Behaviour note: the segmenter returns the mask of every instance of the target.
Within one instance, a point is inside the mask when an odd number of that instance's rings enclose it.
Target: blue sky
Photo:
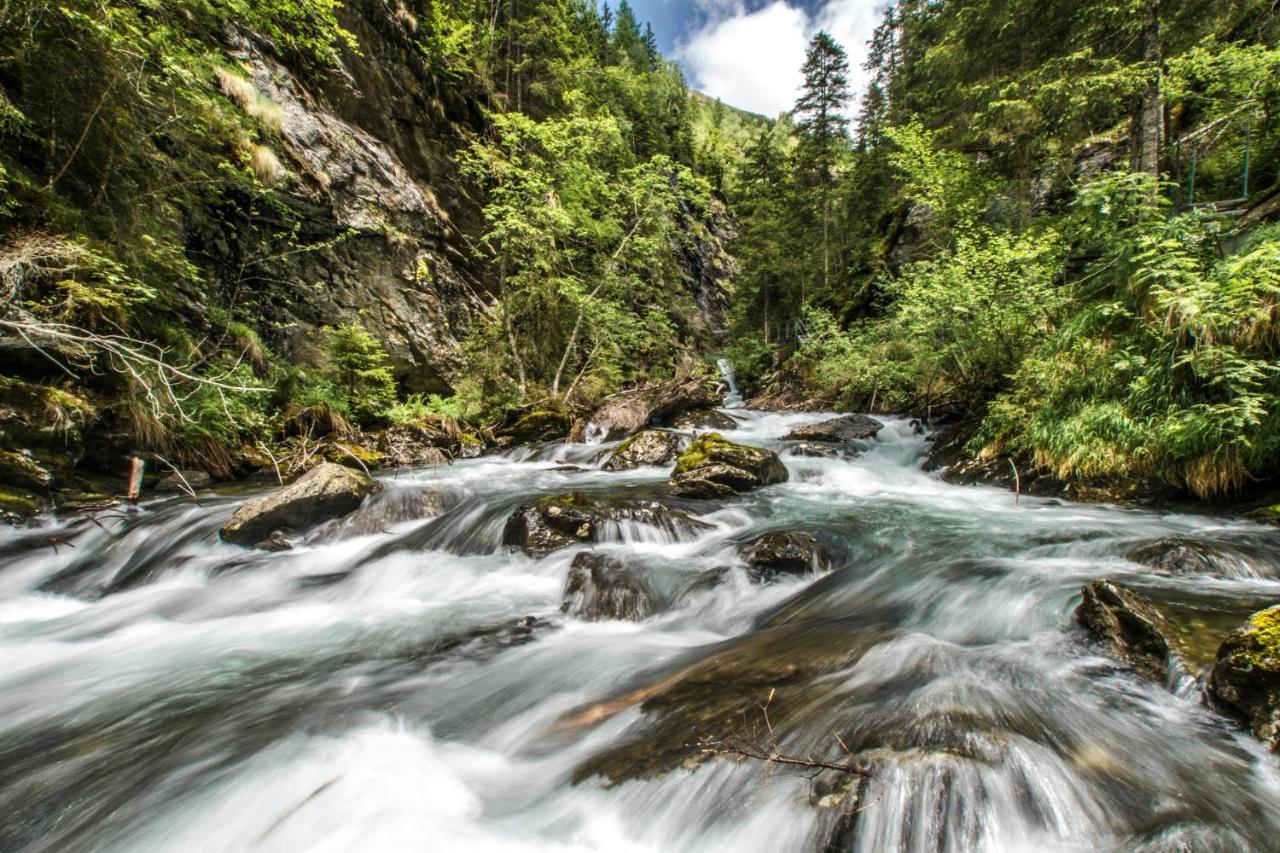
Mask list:
[[[865,46],[881,16],[887,0],[806,0],[802,3],[789,3],[785,0],[630,0],[639,20],[652,24],[663,54],[680,62],[693,87],[737,107],[772,116],[789,109],[794,101],[807,41],[818,29],[826,29],[849,52],[853,87],[859,92],[866,79],[861,67],[866,55]],[[618,0],[608,0],[615,8]]]

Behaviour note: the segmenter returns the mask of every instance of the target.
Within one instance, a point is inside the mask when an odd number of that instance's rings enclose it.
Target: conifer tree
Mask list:
[[[830,280],[830,199],[835,177],[835,164],[847,139],[849,120],[842,112],[850,96],[848,76],[849,69],[846,51],[824,31],[819,31],[810,42],[803,67],[804,83],[794,111],[801,143],[799,153],[801,165],[819,191],[821,208],[823,265],[823,287],[825,292]]]

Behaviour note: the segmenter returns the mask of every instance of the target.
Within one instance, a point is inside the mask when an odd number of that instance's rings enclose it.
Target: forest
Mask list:
[[[228,477],[286,451],[290,438],[318,424],[367,431],[394,425],[506,424],[532,411],[588,411],[619,390],[678,376],[714,374],[714,358],[727,355],[748,391],[832,408],[906,413],[957,426],[967,459],[1006,460],[1064,483],[1122,484],[1150,478],[1203,500],[1233,499],[1271,476],[1280,455],[1274,315],[1277,285],[1277,16],[1267,2],[892,3],[872,38],[866,91],[852,92],[847,50],[820,31],[811,40],[794,109],[776,118],[750,115],[695,93],[625,1],[614,9],[583,0],[446,0],[416,3],[205,0],[197,3],[13,0],[0,13],[0,293],[7,480],[46,483],[87,456],[114,460],[136,453]],[[421,197],[409,212],[368,195],[336,148],[314,158],[294,125],[310,97],[347,122],[342,79],[392,61],[416,82],[414,97],[394,104],[430,143],[392,144]],[[379,244],[398,260],[394,275],[375,263]],[[417,290],[432,304],[426,316],[404,293]],[[333,270],[356,265],[341,294]]]

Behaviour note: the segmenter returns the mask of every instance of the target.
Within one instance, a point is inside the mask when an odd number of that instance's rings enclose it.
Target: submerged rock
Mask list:
[[[621,561],[614,557],[587,552],[577,555],[572,562],[568,576],[561,610],[587,620],[600,620],[611,619],[641,621],[655,613],[654,595],[648,584]]]
[[[1247,549],[1223,543],[1200,541],[1182,538],[1166,538],[1136,546],[1125,555],[1128,559],[1169,575],[1191,575],[1204,574],[1222,577],[1270,577],[1277,575],[1273,562],[1262,555]]]
[[[277,530],[264,539],[260,541],[253,546],[256,550],[260,550],[270,552],[281,552],[288,551],[293,549],[293,544],[283,532],[284,531]]]
[[[738,426],[738,422],[731,416],[713,408],[699,408],[682,413],[669,419],[670,426],[679,430],[735,430]]]
[[[840,417],[797,428],[782,438],[787,441],[797,441],[839,443],[873,438],[885,425],[881,422],[865,415],[855,414]]]
[[[606,470],[613,471],[629,470],[640,467],[660,465],[671,462],[679,454],[680,442],[679,437],[670,433],[656,430],[645,430],[624,441],[606,461],[602,467]]]
[[[1246,722],[1253,734],[1274,751],[1280,751],[1280,605],[1254,614],[1245,625],[1227,637],[1220,647],[1208,684],[1208,693],[1216,706]]]
[[[1082,588],[1083,600],[1075,612],[1076,619],[1097,640],[1106,646],[1109,655],[1130,665],[1143,677],[1162,682],[1167,679],[1170,648],[1165,619],[1150,602],[1133,592],[1104,579],[1091,582]]]
[[[840,449],[830,443],[802,442],[788,448],[788,452],[794,456],[817,458],[837,458],[857,455],[859,451]]]
[[[788,479],[788,472],[776,454],[766,449],[736,444],[725,439],[718,432],[697,437],[679,458],[669,483],[673,494],[696,498],[717,498],[730,496],[772,484],[784,482]]]
[[[615,741],[577,767],[572,778],[575,784],[596,775],[605,776],[609,784],[659,776],[678,768],[693,768],[725,752],[716,745],[728,738],[765,742],[768,736],[761,706],[768,703],[770,724],[779,732],[795,732],[813,724],[829,710],[838,686],[823,676],[851,665],[876,639],[840,625],[791,624],[759,631],[699,650],[696,657],[664,673],[651,673],[646,684],[635,685],[602,702],[581,709],[559,721],[555,729],[563,734],[596,724],[637,705],[642,715],[622,741]]]
[[[664,530],[674,537],[683,532],[701,531],[709,526],[695,518],[687,511],[656,502],[625,499],[612,500],[592,497],[577,492],[546,497],[519,506],[506,523],[503,534],[503,544],[523,551],[531,556],[540,557],[569,545],[599,542],[601,530],[608,525],[629,522],[648,525]]]
[[[254,545],[278,530],[302,531],[329,520],[343,516],[357,508],[366,497],[380,490],[381,486],[368,475],[334,463],[323,463],[271,495],[244,503],[233,514],[221,531],[224,540],[233,544]]]
[[[819,570],[825,561],[825,556],[817,539],[810,534],[799,532],[774,532],[763,535],[739,548],[739,554],[746,563],[749,575],[756,581],[768,581],[780,575],[803,575]]]

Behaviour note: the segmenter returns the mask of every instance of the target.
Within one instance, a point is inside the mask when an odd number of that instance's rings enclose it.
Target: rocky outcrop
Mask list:
[[[640,467],[663,465],[671,462],[679,455],[681,439],[671,433],[654,430],[645,430],[625,440],[603,464],[604,470],[615,471],[629,470]]]
[[[1220,647],[1208,684],[1208,696],[1218,708],[1243,720],[1254,734],[1274,751],[1280,751],[1280,605],[1254,614],[1244,626],[1227,637]]]
[[[1105,579],[1090,582],[1082,590],[1083,600],[1075,612],[1076,619],[1106,650],[1109,655],[1131,666],[1142,676],[1160,682],[1166,681],[1169,673],[1168,662],[1170,646],[1166,621],[1150,602],[1133,592]]]
[[[797,428],[783,437],[785,441],[840,443],[873,438],[885,425],[881,422],[865,415],[855,414],[827,420]]]
[[[775,532],[764,534],[739,548],[739,555],[747,565],[748,574],[756,581],[767,581],[782,575],[802,575],[817,571],[823,567],[827,559],[817,539],[809,534],[801,532]]]
[[[322,523],[345,515],[358,508],[365,498],[379,490],[381,486],[366,474],[332,463],[322,463],[271,495],[244,503],[236,510],[221,531],[222,538],[229,543],[248,546],[263,542],[275,531],[303,531]]]
[[[614,557],[587,552],[576,556],[572,562],[566,585],[561,611],[592,621],[607,619],[641,621],[655,612],[654,594],[642,577]]]
[[[659,418],[694,409],[705,409],[716,405],[721,401],[716,393],[704,380],[695,377],[647,384],[637,389],[616,395],[589,418],[586,428],[587,437],[606,441],[624,438],[644,429]]]
[[[736,444],[725,439],[718,432],[697,437],[680,456],[669,482],[672,494],[701,499],[726,497],[788,480],[788,472],[776,454],[766,449]]]
[[[537,557],[570,545],[595,543],[611,524],[640,524],[655,528],[673,539],[696,536],[710,527],[685,509],[651,500],[628,498],[598,498],[575,492],[566,494],[546,497],[519,506],[506,523],[503,535],[503,544]]]

